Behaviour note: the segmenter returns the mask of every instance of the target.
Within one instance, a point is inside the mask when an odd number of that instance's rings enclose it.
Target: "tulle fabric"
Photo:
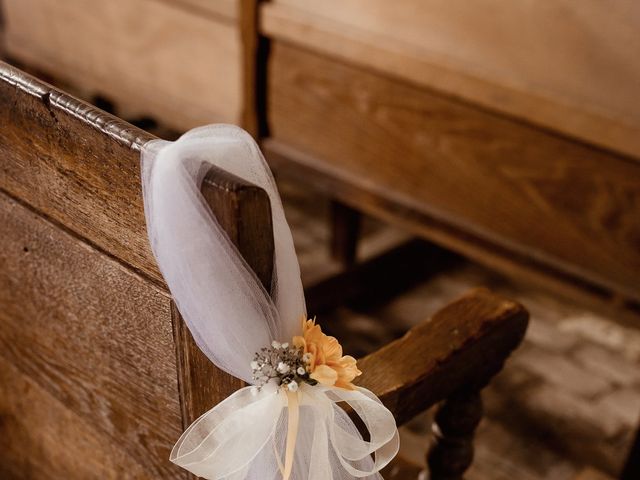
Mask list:
[[[196,343],[212,362],[225,371],[247,382],[251,382],[251,371],[248,366],[255,353],[274,339],[288,341],[299,332],[301,317],[306,311],[299,267],[291,235],[273,177],[260,151],[250,135],[240,128],[229,125],[213,125],[192,130],[175,142],[153,141],[145,145],[142,154],[142,181],[147,229],[152,248],[161,272]],[[270,296],[219,225],[200,192],[201,183],[211,164],[265,189],[269,196],[272,212],[275,249],[274,277]]]
[[[253,138],[241,129],[230,125],[213,125],[192,130],[175,142],[151,141],[143,147],[141,162],[143,192],[148,233],[152,249],[160,269],[179,309],[198,346],[216,366],[248,383],[252,382],[250,364],[255,353],[275,340],[286,343],[301,332],[301,318],[306,312],[299,267],[290,232],[273,176]],[[398,448],[397,431],[393,417],[374,395],[362,388],[353,391],[332,387],[310,386],[305,384],[298,392],[300,420],[291,480],[333,480],[357,478],[381,478],[377,472],[393,458]],[[283,462],[287,430],[287,396],[279,387],[267,386],[254,396],[250,387],[239,390],[200,418],[186,430],[172,451],[171,460],[195,474],[208,479],[258,480],[283,478],[277,462]],[[268,293],[219,225],[200,192],[201,182],[212,164],[264,189],[270,198],[275,243],[272,291]],[[369,432],[370,440],[365,442],[350,418],[337,406],[338,402],[348,402],[362,419]]]
[[[291,479],[312,480],[381,479],[379,472],[397,453],[399,442],[394,418],[372,393],[365,389],[351,391],[334,387],[310,386],[305,384],[298,392],[300,404],[300,420]],[[199,418],[183,434],[171,453],[171,460],[199,476],[210,479],[239,480],[248,478],[274,480],[282,478],[279,462],[283,464],[287,431],[286,394],[276,387],[264,388],[254,396],[250,387],[245,387]],[[365,441],[352,421],[337,403],[346,402],[358,415],[370,433],[370,438]]]

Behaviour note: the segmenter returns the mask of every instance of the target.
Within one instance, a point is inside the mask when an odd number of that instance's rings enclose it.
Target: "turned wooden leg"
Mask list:
[[[428,455],[428,462],[431,480],[461,480],[464,473],[471,464],[473,459],[473,439],[475,431],[481,419],[483,410],[481,397],[479,391],[458,394],[446,400],[437,412],[433,426],[435,441]]]
[[[640,426],[636,434],[635,439],[630,450],[627,460],[620,477],[620,480],[636,480],[640,478]]]
[[[358,211],[346,205],[336,201],[332,201],[331,206],[331,232],[332,236],[331,243],[331,253],[333,258],[341,263],[343,267],[349,267],[353,265],[356,258],[357,244],[359,237],[361,221],[361,213]]]

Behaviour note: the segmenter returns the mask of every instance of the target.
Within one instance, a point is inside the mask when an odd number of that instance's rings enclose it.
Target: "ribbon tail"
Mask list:
[[[289,480],[292,470],[295,451],[295,447],[299,428],[299,405],[298,392],[293,392],[287,391],[286,395],[287,397],[288,420],[287,425],[288,425],[285,452],[285,459],[284,466],[280,460],[280,456],[276,454],[276,457],[280,471],[284,480]]]

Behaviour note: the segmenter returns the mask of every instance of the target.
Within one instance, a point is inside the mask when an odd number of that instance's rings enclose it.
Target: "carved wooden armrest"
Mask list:
[[[414,327],[404,336],[358,361],[362,374],[355,382],[376,394],[393,413],[399,425],[440,401],[446,400],[436,416],[434,431],[437,441],[429,456],[431,479],[459,479],[470,464],[473,456],[472,437],[483,412],[479,392],[499,371],[510,354],[520,343],[528,325],[528,313],[520,304],[494,294],[485,289],[476,289],[441,309],[429,319]]]

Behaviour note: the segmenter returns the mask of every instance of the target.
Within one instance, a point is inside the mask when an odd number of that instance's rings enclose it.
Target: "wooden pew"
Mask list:
[[[0,154],[2,158],[0,189],[0,337],[0,477],[4,478],[188,478],[187,474],[168,462],[170,448],[190,421],[240,387],[242,382],[214,368],[195,346],[154,263],[146,237],[140,184],[139,149],[154,137],[7,65],[0,63]],[[522,339],[527,323],[527,312],[516,303],[479,289],[457,300],[395,342],[361,360],[364,373],[358,383],[374,391],[393,412],[400,424],[439,401],[446,400],[437,417],[439,440],[429,457],[434,479],[459,478],[471,460],[473,432],[482,414],[479,393]],[[264,191],[213,168],[203,184],[203,193],[227,232],[266,286],[270,286],[273,248],[268,199]]]

